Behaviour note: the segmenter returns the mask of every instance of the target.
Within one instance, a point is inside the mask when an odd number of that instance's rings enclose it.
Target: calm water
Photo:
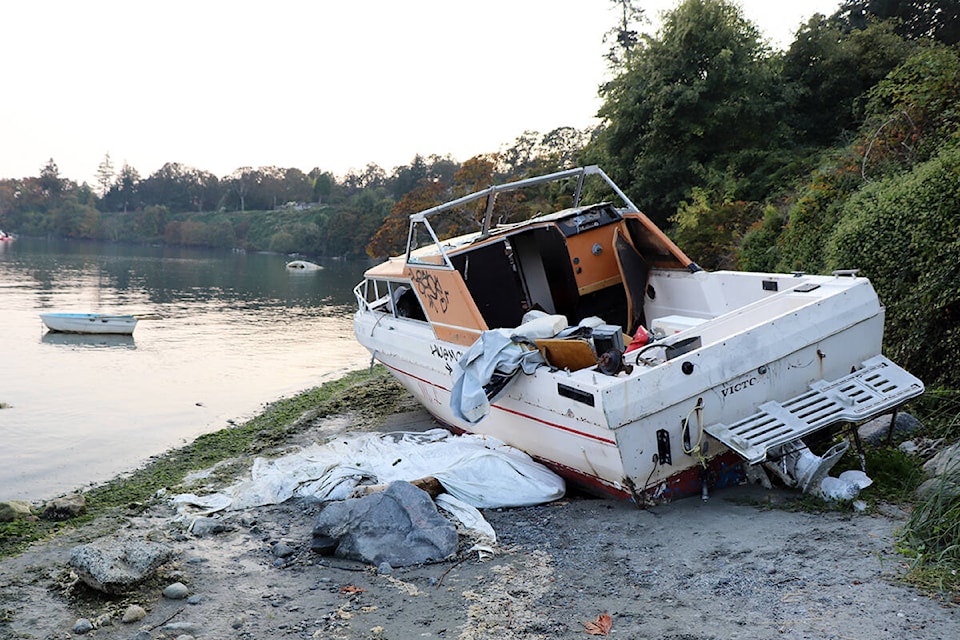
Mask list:
[[[0,410],[0,499],[47,499],[135,468],[149,457],[256,413],[266,403],[311,387],[369,363],[369,358],[352,334],[353,287],[361,278],[366,263],[330,261],[318,272],[287,272],[284,255],[105,245],[20,239],[0,245],[0,402],[10,406]],[[132,337],[78,336],[47,333],[37,314],[45,311],[159,314],[163,319],[141,320]]]

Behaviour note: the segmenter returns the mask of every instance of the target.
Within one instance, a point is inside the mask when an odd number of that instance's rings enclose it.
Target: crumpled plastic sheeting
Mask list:
[[[836,478],[829,476],[823,478],[820,485],[820,493],[823,498],[833,500],[853,500],[858,496],[861,490],[870,486],[873,481],[863,471],[857,470],[848,470],[843,472]]]
[[[385,484],[398,480],[410,481],[429,476],[435,477],[452,497],[476,509],[485,508],[528,506],[552,501],[564,496],[565,484],[561,478],[523,452],[489,436],[469,435],[456,436],[442,428],[424,432],[374,433],[353,434],[337,438],[326,444],[316,444],[277,459],[256,458],[251,471],[251,477],[211,496],[183,494],[174,497],[173,502],[184,510],[188,507],[200,507],[205,515],[222,510],[240,510],[256,506],[281,503],[293,497],[311,497],[322,501],[346,499],[356,486],[363,483]]]

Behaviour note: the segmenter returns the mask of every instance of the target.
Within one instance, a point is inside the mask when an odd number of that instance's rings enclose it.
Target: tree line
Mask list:
[[[565,127],[544,134],[529,132],[496,151],[459,162],[448,156],[420,156],[388,173],[374,164],[340,177],[319,169],[240,168],[224,178],[172,162],[144,179],[126,164],[116,172],[107,156],[93,186],[64,179],[51,159],[34,179],[0,180],[0,228],[22,234],[273,250],[321,256],[386,256],[403,250],[409,214],[496,182],[584,164],[599,164],[649,216],[666,229],[686,252],[705,268],[822,272],[851,267],[870,277],[887,306],[889,353],[929,382],[957,388],[960,375],[945,359],[928,358],[930,343],[945,352],[960,353],[960,240],[960,0],[848,0],[829,16],[816,14],[800,26],[786,51],[773,51],[737,5],[727,0],[684,0],[666,14],[656,35],[642,32],[644,13],[633,0],[612,0],[619,10],[607,38],[610,79],[601,86],[600,126],[586,131]],[[505,219],[518,220],[545,208],[564,194],[545,192],[530,201],[500,201]],[[476,219],[449,222],[447,233],[470,230]]]
[[[224,177],[178,163],[168,163],[144,179],[127,163],[116,172],[108,154],[98,168],[96,184],[78,183],[62,176],[52,157],[41,169],[38,176],[19,179],[0,179],[0,228],[20,235],[132,242],[163,242],[171,244],[293,252],[319,256],[367,256],[369,243],[394,206],[415,189],[434,184],[449,186],[462,165],[449,156],[415,156],[409,164],[394,168],[390,173],[373,163],[340,177],[316,168],[306,173],[297,168],[265,167],[243,167]],[[586,134],[570,128],[561,128],[547,134],[527,132],[495,154],[502,174],[513,176],[530,168],[530,157],[540,154],[561,158],[572,164]]]

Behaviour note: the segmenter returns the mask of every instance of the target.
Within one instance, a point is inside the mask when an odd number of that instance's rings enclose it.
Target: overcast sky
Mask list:
[[[412,160],[415,154],[450,154],[459,161],[497,149],[528,130],[545,133],[562,126],[582,128],[595,123],[597,88],[606,76],[603,35],[617,23],[610,0],[279,0],[252,2],[242,0],[3,0],[0,11],[0,178],[34,177],[51,157],[65,178],[93,183],[98,166],[108,153],[117,171],[126,161],[145,178],[167,162],[176,162],[224,176],[242,166],[319,167],[339,176],[373,162],[389,171]],[[785,48],[800,25],[815,13],[832,14],[841,0],[739,0],[747,18],[755,22],[774,47]],[[679,0],[638,0],[652,20]]]

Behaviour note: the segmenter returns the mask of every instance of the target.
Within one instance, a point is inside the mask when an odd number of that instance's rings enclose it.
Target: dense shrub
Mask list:
[[[868,185],[844,203],[841,212],[841,220],[829,240],[826,251],[828,269],[857,267],[871,279],[887,309],[886,350],[898,363],[925,379],[927,384],[960,388],[960,372],[946,355],[960,353],[960,198],[960,148],[954,147],[942,151],[931,160],[916,166],[912,171]]]

